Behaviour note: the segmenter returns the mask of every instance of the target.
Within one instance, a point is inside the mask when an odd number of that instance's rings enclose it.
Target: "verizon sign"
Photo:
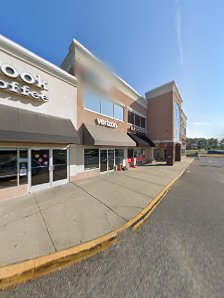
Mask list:
[[[46,92],[47,90],[48,92],[48,83],[45,81],[41,79],[40,75],[36,74],[31,74],[27,72],[21,72],[19,71],[14,67],[10,65],[6,64],[1,64],[0,67],[0,71],[11,80],[5,79],[0,79],[0,89],[2,89],[10,92],[15,93],[32,98],[32,99],[44,102],[48,102],[48,96]],[[32,90],[31,88],[32,86],[37,88],[38,91]]]
[[[116,129],[118,125],[117,124],[117,123],[109,121],[110,120],[106,120],[97,118],[96,121],[97,119],[97,124],[102,126],[106,126],[111,128]]]

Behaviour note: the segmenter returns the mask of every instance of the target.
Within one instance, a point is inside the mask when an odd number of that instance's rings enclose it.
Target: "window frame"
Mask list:
[[[134,117],[134,123],[129,122],[129,119],[126,120],[128,120],[127,123],[131,125],[134,125],[138,127],[146,130],[146,117],[141,116],[141,115],[128,109],[128,113],[132,113]],[[139,118],[140,116],[140,126],[138,125],[136,125],[136,118],[135,120],[136,114]],[[143,127],[142,128],[141,124],[143,118],[145,122],[145,126]]]
[[[85,110],[101,115],[107,117],[111,119],[117,120],[121,122],[123,122],[125,121],[125,117],[124,106],[123,106],[120,104],[109,98],[105,98],[105,97],[99,94],[100,107],[99,112],[87,107],[86,106],[86,102],[85,98],[86,94],[90,90],[89,88],[84,91],[84,93],[83,106]],[[113,106],[112,111],[113,116],[109,116],[103,113],[102,110],[102,104],[103,100],[112,103]],[[123,120],[119,119],[115,117],[114,116],[114,107],[115,105],[121,108],[122,108],[123,112]],[[97,92],[95,92],[95,96],[97,96]],[[92,92],[91,90],[90,92]],[[94,94],[94,91],[93,92]]]
[[[83,104],[84,108],[85,109],[91,111],[95,113],[101,113],[101,99],[99,95],[98,97],[98,94],[93,92],[92,90],[88,88],[89,89],[85,89],[84,92],[84,101],[83,99],[84,106]],[[86,97],[88,93],[91,93],[91,96],[93,93],[94,97],[96,97],[99,101],[99,112],[90,108],[86,106]]]

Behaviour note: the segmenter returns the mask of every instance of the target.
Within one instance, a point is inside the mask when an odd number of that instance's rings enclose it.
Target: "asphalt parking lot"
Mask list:
[[[194,161],[174,187],[167,195],[153,213],[137,232],[124,235],[119,243],[107,250],[93,257],[52,274],[14,288],[0,292],[0,297],[82,297],[219,297],[223,297],[224,289],[224,202],[224,158],[204,157]]]

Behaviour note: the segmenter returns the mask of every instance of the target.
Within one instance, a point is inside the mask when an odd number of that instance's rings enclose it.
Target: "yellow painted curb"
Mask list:
[[[224,154],[209,154],[203,153],[205,154],[201,153],[203,154],[199,154],[199,157],[216,157],[223,158],[224,156]]]
[[[0,267],[0,290],[11,286],[15,286],[19,284],[47,274],[55,271],[65,266],[82,260],[88,257],[92,256],[105,249],[117,242],[118,235],[128,229],[136,230],[150,215],[165,195],[182,175],[186,169],[193,161],[193,159],[178,176],[174,179],[151,201],[143,210],[127,223],[109,233],[102,236],[96,239],[52,254],[10,265],[4,267]]]

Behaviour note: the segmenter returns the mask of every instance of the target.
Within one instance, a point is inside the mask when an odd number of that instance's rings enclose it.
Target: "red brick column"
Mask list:
[[[181,161],[181,144],[176,144],[175,147],[175,161]]]
[[[167,165],[171,165],[170,166],[174,165],[175,157],[175,147],[174,143],[169,143],[166,148],[167,150],[167,157],[166,162],[167,160]]]

